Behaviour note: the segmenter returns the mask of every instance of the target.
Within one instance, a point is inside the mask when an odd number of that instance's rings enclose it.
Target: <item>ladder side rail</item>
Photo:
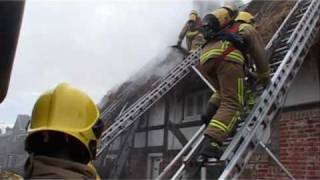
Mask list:
[[[276,39],[280,37],[278,36],[282,33],[281,32],[284,28],[284,27],[292,16],[293,14],[298,8],[300,4],[303,0],[298,0],[295,5],[289,13],[285,19],[276,32],[273,36],[269,41],[269,42],[265,48],[266,49],[268,49],[275,44],[272,43],[275,42]]]
[[[299,58],[303,63],[303,58],[307,55],[305,54],[301,56],[301,54],[304,49],[304,47],[298,44],[302,37],[302,44],[305,45],[312,35],[312,31],[315,27],[319,19],[319,17],[315,20],[312,15],[308,22],[313,21],[312,26],[311,24],[312,29],[306,32],[307,37],[303,39],[303,34],[305,34],[305,31],[301,32],[298,40],[296,40],[293,46],[296,51],[290,50],[293,53],[288,53],[285,59],[286,62],[291,61],[287,66],[282,69],[279,68],[276,74],[273,78],[273,82],[271,88],[276,82],[278,79],[278,83],[283,85],[287,81],[289,87],[292,82],[302,64],[302,63],[297,63]],[[243,140],[243,142],[235,156],[232,159],[223,173],[220,177],[220,179],[226,179],[233,168],[236,164],[238,159],[240,159],[245,150],[249,145],[253,138],[255,136],[265,119],[260,118],[254,128],[251,132],[248,137]],[[265,94],[264,102],[269,101],[267,100],[271,99],[273,103],[279,95],[280,91],[282,91],[283,86],[278,86],[275,88],[275,92],[270,98],[266,98],[269,96],[266,91]],[[261,112],[261,117],[267,114],[267,111]],[[268,107],[267,109],[270,109],[272,104],[270,103],[266,103]],[[250,118],[254,118],[258,119],[259,116],[254,116]],[[318,0],[317,5],[319,11],[319,5]],[[312,14],[316,14],[316,9]],[[294,71],[294,66],[296,66],[296,71]]]
[[[179,152],[173,159],[165,168],[157,178],[157,180],[159,180],[163,178],[166,174],[173,166],[174,164],[178,162],[178,161],[192,145],[199,137],[200,135],[201,137],[203,133],[206,128],[205,124],[204,126],[203,124],[199,129],[194,135],[188,142]]]
[[[113,102],[115,103],[112,103],[109,107],[104,109],[105,110],[101,113],[100,117],[103,119],[106,117],[103,117],[107,115],[105,114],[107,114],[114,109],[115,106],[117,106],[118,102]]]
[[[312,0],[311,4],[309,5],[308,10],[304,14],[301,21],[299,22],[294,31],[291,35],[288,41],[288,44],[292,44],[299,34],[301,34],[300,31],[301,33],[301,28],[304,28],[305,30],[306,26],[304,26],[304,24],[308,15],[308,13],[311,13],[311,10],[314,4],[316,7],[317,3],[318,2],[314,2],[314,0]]]
[[[247,127],[254,122],[246,120],[244,126],[242,126],[241,130],[235,135],[232,141],[226,150],[223,154],[221,158],[221,160],[227,160],[230,153],[231,154],[233,150],[239,145],[240,141],[240,139],[248,133],[248,131]],[[251,112],[252,112],[257,109],[260,102],[259,100],[254,106]],[[279,66],[282,64],[284,65],[283,60]],[[298,10],[300,9],[296,9],[294,10]],[[284,26],[281,27],[285,27],[285,24]],[[275,39],[274,37],[273,40]],[[271,44],[273,43],[268,43]]]
[[[198,140],[194,146],[184,159],[182,164],[178,170],[171,179],[171,180],[175,180],[176,178],[174,177],[181,177],[186,167],[186,162],[188,162],[191,158],[192,156],[201,144],[204,138],[205,138],[203,134]]]
[[[112,172],[111,170],[111,174],[110,179],[119,179],[121,172],[127,160],[128,156],[130,152],[130,149],[134,146],[133,142],[134,136],[135,138],[135,133],[138,128],[140,123],[140,119],[138,120],[137,120],[128,132],[127,131],[126,137],[123,143],[123,147],[120,151],[118,155],[117,162],[116,162],[117,164],[115,168],[114,167]]]
[[[128,109],[121,113],[121,115],[120,115],[116,118],[114,122],[109,128],[110,128],[108,132],[106,129],[102,134],[101,136],[102,138],[109,132],[110,132],[110,129],[117,125],[117,124],[122,123],[118,121],[124,117],[122,116],[125,116],[131,113],[132,107],[138,106],[136,105],[139,103],[141,103],[141,99],[144,98],[146,98],[147,95],[149,95],[149,93],[147,93],[145,94],[133,104]]]

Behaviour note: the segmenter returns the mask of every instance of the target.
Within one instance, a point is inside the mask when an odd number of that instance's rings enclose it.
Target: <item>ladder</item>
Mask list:
[[[179,82],[187,75],[191,72],[191,68],[189,68],[197,63],[200,56],[200,48],[195,51],[195,52],[191,54],[186,58],[179,64],[172,69],[165,77],[161,78],[161,82],[153,89],[149,91],[143,96],[140,98],[116,119],[114,123],[106,130],[102,133],[101,140],[101,144],[99,150],[98,148],[97,156],[100,156],[105,149],[123,132],[127,130],[134,122],[154,104],[160,99],[168,92]]]
[[[127,131],[121,146],[121,150],[119,150],[119,152],[116,158],[115,157],[115,162],[113,167],[110,167],[112,170],[109,178],[112,179],[119,179],[121,174],[121,172],[123,169],[123,168],[128,161],[128,157],[131,149],[133,145],[134,135],[139,126],[140,120],[136,120],[138,121],[135,121],[133,126],[132,127],[131,126],[129,131]]]
[[[255,150],[259,145],[263,148],[287,175],[292,179],[295,179],[290,173],[273,154],[267,147],[266,144],[270,136],[269,132],[272,120],[274,120],[284,100],[290,86],[298,72],[311,46],[319,33],[320,5],[320,0],[298,0],[295,5],[276,33],[274,35],[266,47],[266,49],[274,48],[271,67],[272,71],[272,78],[271,83],[263,92],[250,113],[246,118],[244,122],[240,123],[236,135],[223,143],[225,150],[219,161],[212,162],[203,164],[201,168],[202,179],[206,179],[206,168],[219,167],[223,164],[223,169],[218,179],[231,179],[238,178],[243,170],[246,164]],[[203,125],[156,179],[163,179],[176,162],[177,163],[185,154],[182,165],[171,178],[176,179],[184,178],[184,172],[204,138],[203,133],[205,126]],[[187,153],[190,148],[191,150]]]

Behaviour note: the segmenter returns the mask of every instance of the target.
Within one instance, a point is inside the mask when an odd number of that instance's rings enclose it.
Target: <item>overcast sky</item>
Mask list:
[[[15,122],[17,114],[30,114],[34,103],[40,94],[61,82],[66,82],[85,91],[98,103],[105,93],[113,87],[120,84],[166,47],[176,43],[178,34],[192,8],[192,0],[89,0],[27,0],[24,15],[19,41],[8,94],[5,100],[0,106],[0,122],[11,125]]]

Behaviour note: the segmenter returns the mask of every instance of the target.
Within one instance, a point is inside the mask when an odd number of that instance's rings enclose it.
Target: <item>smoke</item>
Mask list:
[[[204,0],[194,0],[193,3],[194,8],[198,11],[201,17],[202,17],[206,14],[213,11],[213,10],[217,8],[223,4],[222,2],[223,2],[222,0],[220,1]]]
[[[136,7],[134,9],[145,13],[144,19],[133,26],[138,27],[143,26],[142,34],[140,39],[138,39],[133,49],[137,49],[140,47],[146,51],[140,54],[137,61],[133,56],[130,61],[144,62],[135,69],[135,73],[132,73],[127,80],[126,88],[125,89],[119,84],[110,91],[115,92],[122,88],[121,94],[135,94],[139,87],[150,88],[152,84],[165,75],[184,58],[184,55],[180,52],[169,47],[176,43],[180,31],[188,19],[188,15],[192,9],[197,10],[201,16],[208,12],[209,12],[216,8],[220,5],[220,1],[195,0],[193,1],[167,1],[152,3],[147,3],[143,1]],[[105,96],[100,104],[104,104],[105,101],[109,99]],[[134,11],[132,11],[132,19],[136,20]],[[136,28],[129,28],[127,29],[135,31]],[[128,37],[126,30],[123,35]],[[138,36],[140,31],[134,32]],[[143,42],[150,39],[150,42]],[[132,4],[133,8],[137,4]],[[154,45],[154,49],[149,49]],[[154,19],[158,19],[155,23]]]

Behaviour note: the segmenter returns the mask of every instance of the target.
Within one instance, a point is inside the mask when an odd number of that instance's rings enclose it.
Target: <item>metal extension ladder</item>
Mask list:
[[[119,179],[124,166],[127,163],[129,154],[131,149],[133,145],[133,141],[135,132],[138,128],[139,127],[140,119],[136,120],[138,121],[135,121],[133,126],[131,126],[129,131],[127,131],[122,144],[121,147],[122,147],[118,155],[115,159],[114,167],[109,167],[113,170],[111,170],[110,179]]]
[[[154,89],[150,91],[140,98],[116,119],[114,123],[106,130],[102,133],[101,140],[101,145],[98,151],[97,156],[101,155],[104,150],[123,132],[127,130],[133,123],[155,103],[162,97],[187,75],[191,72],[191,66],[197,63],[200,56],[200,48],[186,58],[179,64],[172,69],[164,78],[161,78],[161,82]]]
[[[223,143],[226,149],[219,161],[208,163],[201,169],[203,176],[201,179],[205,179],[205,168],[224,163],[224,167],[218,179],[231,179],[238,178],[243,170],[246,164],[255,150],[259,145],[263,148],[288,176],[292,179],[295,179],[289,172],[265,145],[270,137],[269,130],[272,122],[281,107],[290,86],[298,72],[311,46],[319,33],[320,5],[320,0],[298,0],[290,12],[287,17],[267,45],[265,49],[274,48],[275,50],[273,54],[271,67],[272,71],[272,79],[271,83],[263,92],[258,101],[255,105],[252,110],[243,123],[240,123],[236,135]],[[203,125],[156,179],[162,179],[181,158],[185,155],[182,165],[171,178],[174,179],[179,179],[183,178],[187,164],[191,159],[204,138],[203,133],[205,126]],[[187,153],[190,148],[191,150]]]

